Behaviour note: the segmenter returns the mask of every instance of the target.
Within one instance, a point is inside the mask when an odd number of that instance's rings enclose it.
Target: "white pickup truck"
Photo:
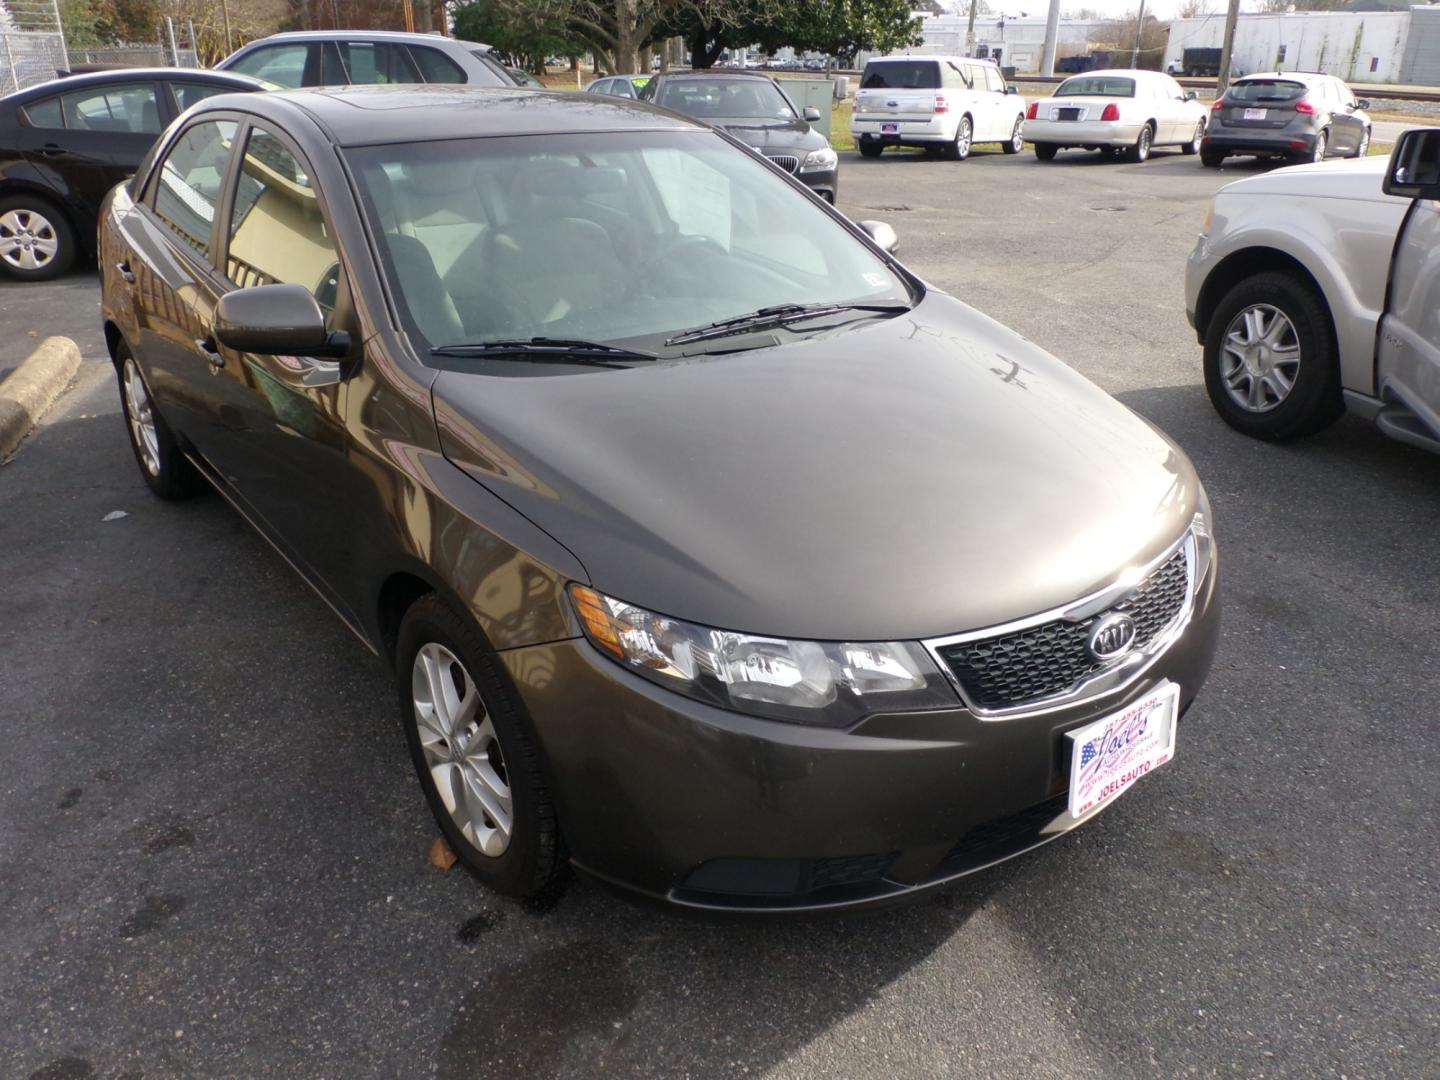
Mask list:
[[[1233,183],[1218,192],[1186,269],[1187,313],[1204,348],[1204,379],[1213,405],[1230,426],[1261,439],[1282,440],[1320,431],[1350,408],[1396,438],[1440,453],[1440,127],[1406,131],[1388,160],[1373,158],[1286,168]]]

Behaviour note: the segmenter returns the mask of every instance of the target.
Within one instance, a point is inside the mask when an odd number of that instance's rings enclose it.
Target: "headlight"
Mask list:
[[[907,642],[862,643],[795,641],[714,629],[656,614],[573,583],[568,590],[587,639],[606,655],[652,681],[700,701],[741,712],[804,724],[845,727],[872,712],[933,709],[958,706],[958,699],[921,646]]]
[[[1212,513],[1208,496],[1202,487],[1200,493],[1199,506],[1192,520],[1191,532],[1195,539],[1196,565],[1193,580],[1195,590],[1199,589],[1212,562],[1215,548]]]
[[[838,160],[838,155],[831,147],[827,146],[813,151],[806,155],[801,164],[802,171],[813,171],[825,170],[835,167]]]

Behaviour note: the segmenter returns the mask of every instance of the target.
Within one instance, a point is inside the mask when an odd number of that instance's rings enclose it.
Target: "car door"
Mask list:
[[[972,138],[975,142],[990,141],[994,136],[993,129],[995,125],[994,112],[991,100],[992,96],[987,89],[984,65],[966,62],[961,65],[967,87],[961,92],[966,104],[964,110],[972,115],[974,130]]]
[[[1358,147],[1364,128],[1363,120],[1355,116],[1356,100],[1346,83],[1338,79],[1332,78],[1327,80],[1330,86],[1332,118],[1332,143],[1338,151],[1352,155]]]
[[[986,90],[986,96],[992,119],[991,136],[994,140],[1001,141],[1008,140],[1014,129],[1015,117],[1020,111],[1014,100],[1009,98],[1005,91],[1005,82],[998,68],[990,65],[983,65]]]
[[[213,461],[255,520],[348,618],[354,613],[336,584],[345,580],[351,545],[344,531],[344,516],[320,508],[346,505],[350,480],[344,410],[347,385],[340,361],[236,352],[208,336],[206,364],[215,372],[207,391],[223,427],[210,442]],[[334,227],[313,178],[316,174],[293,141],[270,126],[256,120],[246,131],[220,207],[219,249],[215,259],[224,271],[206,278],[204,306],[212,311],[222,295],[237,288],[276,284],[300,284],[315,296],[333,331],[346,319],[349,291],[340,262]]]
[[[157,84],[150,80],[93,85],[25,106],[24,114],[30,123],[17,131],[18,147],[30,165],[46,175],[57,190],[69,192],[73,203],[95,214],[106,193],[117,183],[132,175],[162,130],[169,115],[169,99],[162,100]]]
[[[1406,406],[1426,420],[1434,438],[1440,438],[1440,200],[1417,199],[1411,207],[1396,245],[1391,274],[1388,309],[1382,319],[1377,360],[1377,384],[1383,396],[1400,396]]]
[[[1192,111],[1189,107],[1183,88],[1172,78],[1164,74],[1154,77],[1157,96],[1162,100],[1165,117],[1166,136],[1164,142],[1174,144],[1188,141],[1193,132],[1195,122],[1191,120]]]
[[[319,43],[290,41],[258,47],[233,62],[222,65],[224,69],[246,74],[286,88],[297,88],[303,86],[322,85]]]

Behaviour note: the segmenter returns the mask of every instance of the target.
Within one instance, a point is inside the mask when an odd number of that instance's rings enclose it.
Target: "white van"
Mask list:
[[[873,59],[867,63],[856,94],[850,132],[863,156],[877,158],[886,146],[917,146],[959,161],[967,157],[973,143],[999,143],[1006,154],[1018,153],[1023,147],[1022,128],[1027,103],[1005,80],[994,61],[951,56],[905,56]]]

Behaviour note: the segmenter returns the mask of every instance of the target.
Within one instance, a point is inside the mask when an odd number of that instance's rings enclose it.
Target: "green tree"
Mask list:
[[[586,51],[585,43],[570,29],[567,20],[547,6],[533,5],[517,5],[511,0],[477,0],[455,9],[454,28],[458,38],[488,43],[510,59],[511,64],[542,72],[545,58],[552,55],[578,57]]]
[[[922,43],[922,20],[913,15],[910,0],[789,0],[776,17],[765,25],[757,26],[754,39],[769,53],[788,46],[799,52],[814,51],[847,61],[862,51],[885,53]]]
[[[59,0],[58,6],[61,23],[67,45],[76,48],[94,47],[106,43],[100,29],[101,16],[96,0]]]

